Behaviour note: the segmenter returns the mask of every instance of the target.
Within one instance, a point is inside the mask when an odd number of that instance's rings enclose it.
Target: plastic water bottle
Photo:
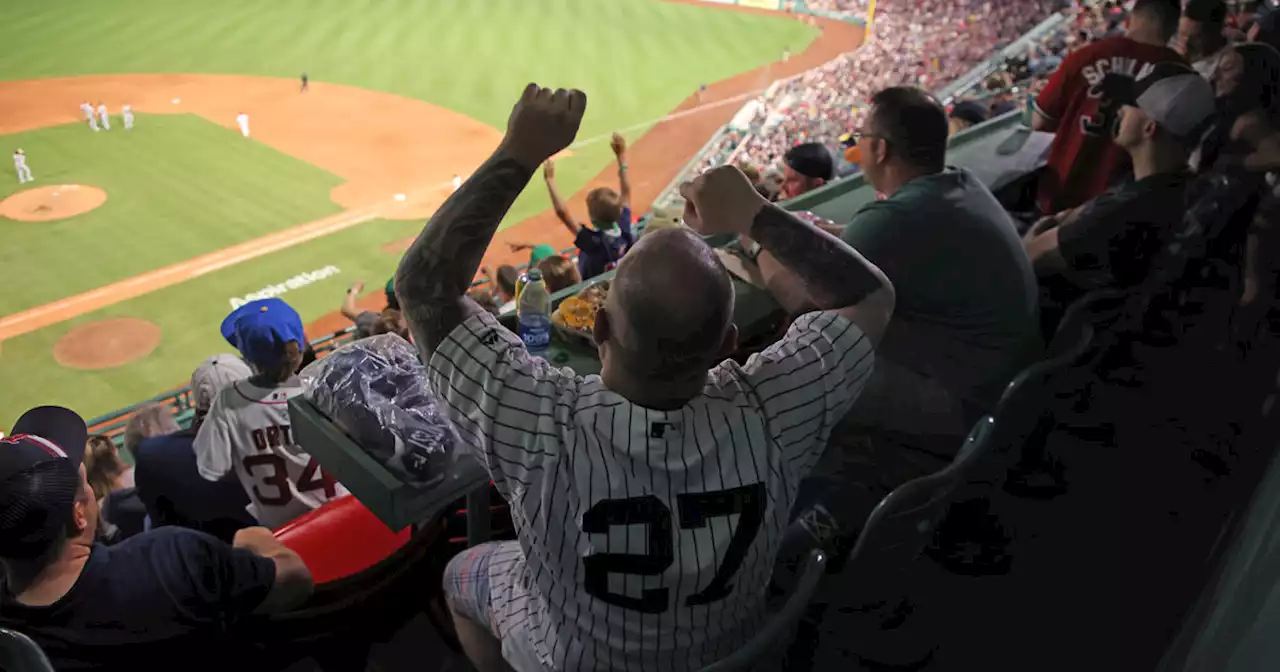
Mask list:
[[[520,336],[529,354],[533,356],[545,356],[549,348],[551,335],[550,330],[551,298],[539,269],[531,269],[528,273],[528,279],[519,296],[517,310]]]

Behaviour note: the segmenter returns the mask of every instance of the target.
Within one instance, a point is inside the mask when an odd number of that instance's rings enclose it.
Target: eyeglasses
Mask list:
[[[843,145],[847,148],[856,147],[861,140],[869,138],[878,138],[890,143],[890,141],[887,137],[869,132],[859,131],[855,131],[845,135],[842,139]]]

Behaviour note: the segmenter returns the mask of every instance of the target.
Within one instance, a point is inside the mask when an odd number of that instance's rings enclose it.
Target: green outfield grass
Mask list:
[[[246,141],[235,130],[225,129],[193,115],[138,115],[135,131],[92,132],[79,123],[6,136],[4,141],[25,149],[37,182],[21,187],[14,181],[0,181],[0,199],[27,187],[64,184],[86,184],[106,190],[109,199],[100,207],[77,217],[51,222],[18,222],[0,218],[0,233],[6,274],[23,278],[22,290],[0,292],[0,316],[14,313],[342,211],[328,196],[343,181],[339,177],[259,143]]]
[[[702,84],[717,81],[777,59],[785,47],[800,52],[819,32],[795,20],[650,0],[221,0],[214,2],[176,2],[172,0],[59,0],[55,2],[0,2],[0,80],[72,75],[152,72],[237,74],[295,77],[306,70],[314,80],[334,82],[417,98],[470,115],[501,130],[514,100],[526,82],[581,88],[591,97],[580,137],[592,137],[662,117]],[[598,172],[610,159],[606,143],[597,143],[564,162],[557,174],[562,190],[574,191]],[[514,206],[506,224],[523,220],[549,206],[541,189],[530,189]]]
[[[304,272],[315,271],[329,265],[338,267],[341,273],[281,295],[307,319],[338,309],[348,286],[358,278],[368,281],[369,291],[380,290],[399,260],[380,249],[382,243],[402,239],[421,230],[421,223],[379,220],[225,269],[40,330],[4,341],[0,348],[0,381],[22,381],[22,385],[0,385],[0,427],[8,427],[21,411],[37,403],[62,403],[88,416],[96,416],[155,395],[183,383],[200,361],[212,354],[233,351],[219,335],[220,321],[231,311],[230,298],[241,297]],[[164,330],[160,346],[146,359],[118,368],[99,371],[82,371],[63,368],[52,356],[53,344],[75,326],[121,315],[153,321]]]
[[[205,73],[295,77],[306,70],[315,82],[331,82],[412,97],[455,110],[501,129],[517,93],[528,82],[585,89],[591,101],[579,138],[599,137],[624,127],[632,139],[702,85],[772,62],[786,48],[800,52],[818,32],[794,20],[649,0],[225,0],[214,2],[60,0],[0,3],[0,80],[113,73]],[[92,136],[79,127],[45,129],[2,139],[27,149],[38,184],[82,182],[107,189],[110,199],[99,211],[51,225],[0,222],[0,259],[6,267],[23,256],[23,283],[0,296],[0,315],[30,307],[336,211],[327,194],[338,178],[253,143],[233,142],[234,133],[192,117],[140,117],[137,138],[114,132]],[[24,382],[0,387],[0,429],[33,403],[65,403],[88,416],[115,410],[181,383],[204,356],[227,349],[216,331],[230,299],[332,264],[341,274],[283,295],[308,321],[337,308],[346,286],[359,276],[379,286],[397,263],[380,245],[418,232],[421,222],[372,222],[17,338],[0,345],[0,380]],[[163,327],[164,343],[145,361],[98,373],[66,370],[52,359],[51,346],[73,326],[113,316],[139,316]],[[558,180],[565,193],[575,191],[611,160],[606,142],[595,142],[558,164]],[[537,179],[518,201],[504,225],[520,221],[550,206],[541,181]]]

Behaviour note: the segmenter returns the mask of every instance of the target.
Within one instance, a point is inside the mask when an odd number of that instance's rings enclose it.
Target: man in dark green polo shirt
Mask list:
[[[897,289],[897,311],[881,345],[875,375],[848,418],[851,423],[916,434],[961,436],[979,413],[991,410],[1009,379],[1036,358],[1042,347],[1037,328],[1037,292],[1035,278],[1011,219],[984,185],[965,170],[944,167],[949,122],[943,108],[928,94],[912,87],[893,87],[874,95],[860,138],[861,167],[883,199],[866,205],[841,232],[842,239],[887,273]]]

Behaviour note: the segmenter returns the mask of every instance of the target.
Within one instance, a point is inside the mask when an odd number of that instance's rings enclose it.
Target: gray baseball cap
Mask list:
[[[1157,64],[1135,79],[1123,76],[1108,75],[1103,84],[1103,94],[1117,104],[1137,107],[1172,134],[1182,138],[1196,139],[1207,130],[1215,114],[1215,94],[1209,82],[1189,66],[1174,60]]]
[[[206,360],[193,372],[190,385],[192,390],[194,407],[199,411],[207,411],[222,389],[233,382],[250,377],[253,373],[249,365],[237,356],[229,354],[218,354]]]

